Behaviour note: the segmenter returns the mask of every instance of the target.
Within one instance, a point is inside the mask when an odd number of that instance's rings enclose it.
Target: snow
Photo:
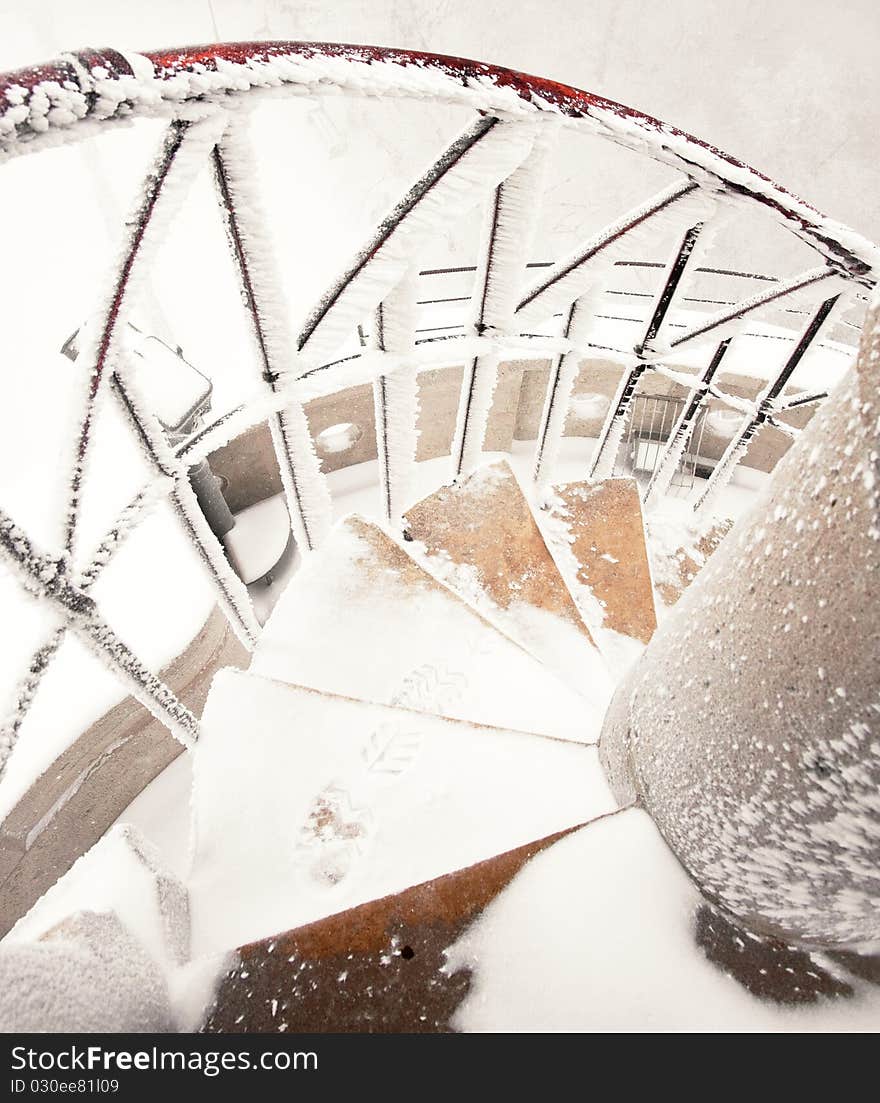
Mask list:
[[[192,960],[190,953],[191,936],[188,891],[182,882],[164,868],[157,850],[129,825],[115,826],[49,890],[0,942],[0,975],[5,976],[0,1001],[0,1026],[4,1031],[191,1030],[199,1024],[215,983],[228,963],[224,955]]]
[[[0,945],[0,1023],[6,1033],[169,1032],[175,1024],[167,984],[158,967],[113,913],[86,912],[68,916],[57,929],[48,933],[41,942]]]
[[[289,518],[283,496],[273,496],[245,508],[235,515],[235,525],[223,538],[224,548],[236,573],[245,583],[250,584],[271,572],[282,557],[291,538]]]
[[[601,704],[585,701],[411,560],[391,539],[355,516],[339,522],[315,559],[306,563],[285,591],[265,626],[250,668],[256,674],[378,703],[394,704],[410,680],[420,691],[410,706],[463,720],[540,733],[584,743],[595,741],[602,716]]]
[[[442,531],[436,533],[430,549],[419,539],[407,540],[407,551],[420,563],[488,621],[521,646],[590,702],[590,707],[603,712],[612,690],[609,674],[596,648],[584,631],[574,607],[570,605],[571,618],[540,603],[541,599],[549,605],[553,600],[553,587],[557,585],[564,590],[565,584],[552,563],[546,568],[537,551],[533,559],[523,556],[514,574],[510,566],[498,568],[498,576],[506,581],[506,603],[502,606],[491,595],[492,572],[466,562],[455,562],[443,546]],[[495,463],[478,469],[465,482],[449,489],[447,502],[460,493],[470,504],[471,525],[479,525],[484,517],[487,521],[497,509],[516,508],[516,498],[521,490],[508,465]],[[537,574],[547,589],[536,600],[530,586]],[[526,542],[531,533],[524,528],[517,534]],[[495,488],[511,505],[494,499]],[[517,496],[508,497],[511,484],[517,488]],[[487,540],[491,530],[487,524],[482,539]],[[408,530],[413,531],[411,512],[408,516]]]
[[[694,939],[694,922],[700,896],[644,811],[631,809],[587,826],[536,856],[448,952],[448,973],[462,966],[473,969],[470,992],[457,1013],[454,1026],[465,1031],[503,1031],[874,1032],[880,1019],[880,992],[874,987],[846,978],[857,989],[855,998],[826,999],[795,1009],[754,997],[708,960]]]
[[[203,733],[194,756],[194,856],[191,877],[195,952],[214,952],[297,926],[465,866],[614,809],[594,749],[520,733],[470,725],[411,710],[422,707],[420,673],[400,686],[397,709],[367,704],[230,671],[217,675],[203,719]]]

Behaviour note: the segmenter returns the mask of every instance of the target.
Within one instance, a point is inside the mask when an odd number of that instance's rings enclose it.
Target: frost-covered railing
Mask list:
[[[716,149],[637,111],[555,82],[461,59],[366,47],[281,42],[230,44],[133,55],[110,50],[75,52],[45,65],[0,76],[0,157],[9,158],[137,118],[168,118],[167,131],[127,231],[121,258],[102,295],[99,324],[84,339],[78,362],[90,368],[81,410],[75,412],[76,448],[59,555],[38,548],[10,516],[0,515],[0,550],[31,593],[55,606],[63,622],[36,651],[0,739],[0,771],[44,672],[69,627],[120,676],[127,688],[186,745],[197,737],[197,721],[105,622],[88,591],[157,496],[167,495],[213,583],[220,604],[241,640],[252,648],[260,630],[249,595],[200,510],[187,475],[193,465],[255,424],[269,422],[293,532],[304,552],[317,547],[330,521],[330,497],[303,409],[307,400],[368,381],[374,389],[381,492],[388,520],[399,518],[416,455],[419,372],[441,363],[465,365],[452,457],[454,474],[469,471],[480,459],[500,363],[509,358],[550,359],[551,368],[535,455],[535,481],[550,479],[579,365],[595,349],[590,332],[610,271],[638,253],[659,224],[678,235],[635,341],[620,353],[625,368],[587,471],[592,478],[611,474],[640,382],[650,372],[666,373],[689,394],[647,488],[648,501],[663,493],[677,468],[696,417],[712,397],[739,411],[743,420],[696,506],[703,509],[727,479],[761,424],[777,425],[784,410],[821,399],[823,391],[785,399],[782,392],[808,349],[852,299],[874,285],[877,248],[758,173]],[[436,100],[472,108],[473,119],[411,186],[323,295],[296,333],[292,330],[252,176],[246,114],[237,109],[240,99],[268,94],[320,96],[338,92]],[[180,445],[172,446],[138,388],[122,335],[134,307],[138,282],[189,184],[206,161],[210,163],[264,386],[262,398],[225,413]],[[668,165],[680,178],[551,264],[535,266],[531,249],[548,155],[574,129],[600,136]],[[673,327],[669,321],[726,208],[745,204],[761,207],[815,251],[816,264],[792,278],[771,280],[750,297]],[[76,553],[82,487],[97,399],[104,388],[113,388],[156,474],[124,510],[89,563],[79,564]],[[417,335],[416,312],[420,252],[428,235],[482,204],[486,214],[466,325],[440,342]],[[718,388],[717,376],[738,329],[759,312],[791,300],[812,305],[803,332],[755,402],[744,402]],[[695,376],[673,370],[684,348],[709,349]],[[371,334],[357,354],[344,355],[344,344],[355,332]]]

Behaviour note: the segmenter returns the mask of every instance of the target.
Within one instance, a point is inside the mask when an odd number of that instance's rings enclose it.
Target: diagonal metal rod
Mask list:
[[[827,280],[841,278],[835,269],[824,266],[806,272],[775,285],[773,289],[759,294],[715,315],[700,325],[680,335],[668,343],[671,351],[720,329],[723,334],[725,328],[730,326],[754,311]]]
[[[300,334],[298,345],[300,350],[304,349],[341,298],[348,287],[355,282],[367,266],[377,255],[396,229],[418,205],[462,159],[465,155],[500,124],[500,119],[489,115],[481,115],[453,142],[402,198],[381,224],[373,237],[311,313]]]
[[[645,507],[656,502],[658,498],[665,494],[686,450],[687,444],[693,432],[696,420],[701,410],[705,408],[710,399],[709,387],[720,366],[732,340],[730,337],[719,344],[710,362],[700,374],[684,405],[680,414],[671,431],[665,447],[649,481],[644,498]]]
[[[666,277],[658,295],[642,339],[634,348],[636,361],[624,374],[601,432],[589,473],[589,479],[606,478],[612,474],[617,453],[630,411],[631,404],[641,377],[651,366],[644,354],[656,338],[671,307],[704,224],[697,223],[686,230],[667,270]]]
[[[64,526],[64,545],[68,555],[72,554],[80,508],[84,466],[89,446],[97,399],[104,377],[123,303],[130,286],[131,278],[147,229],[155,211],[161,191],[169,176],[175,159],[183,144],[190,124],[181,120],[174,120],[166,133],[158,159],[150,176],[142,202],[132,223],[122,262],[105,312],[87,387],[85,409],[76,441]]]
[[[47,601],[94,654],[117,675],[132,695],[185,746],[192,747],[198,735],[198,723],[193,715],[161,680],[151,672],[101,617],[93,600],[84,589],[71,581],[67,574],[65,558],[54,558],[36,550],[25,533],[4,511],[0,510],[0,554],[11,566],[25,590],[35,598]]]
[[[89,564],[75,579],[75,584],[85,592],[89,591],[133,530],[169,489],[170,483],[164,477],[143,487],[119,515],[98,545]],[[0,759],[8,758],[17,742],[21,728],[45,673],[63,641],[67,631],[66,622],[50,631],[31,656],[26,672],[17,685],[14,696],[14,703],[0,729]]]
[[[754,414],[747,414],[715,468],[701,494],[694,504],[694,512],[708,511],[719,493],[728,483],[736,466],[748,450],[750,443],[761,426],[769,417],[776,413],[775,400],[779,397],[809,348],[828,321],[830,315],[840,299],[840,295],[835,295],[822,303],[808,324],[791,354],[755,404]]]
[[[187,467],[177,459],[156,417],[146,412],[145,407],[135,396],[133,381],[116,371],[113,378],[114,391],[133,430],[157,473],[171,480],[169,497],[179,522],[189,542],[197,551],[222,609],[239,639],[250,651],[255,646],[260,630],[252,602],[246,587],[227,560],[224,548],[209,526],[190,482]]]
[[[526,292],[519,303],[516,313],[520,314],[529,309],[530,317],[535,307],[565,280],[587,269],[597,256],[636,229],[686,196],[696,191],[698,185],[690,179],[673,185],[663,190],[646,204],[630,212],[621,219],[607,226],[588,242],[571,257],[556,264],[542,279]],[[577,295],[582,294],[585,288],[579,288]],[[577,296],[571,295],[570,302]]]

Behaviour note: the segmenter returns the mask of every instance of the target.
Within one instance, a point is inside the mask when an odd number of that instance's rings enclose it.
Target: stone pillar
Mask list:
[[[614,697],[601,735],[600,754],[618,797],[640,800],[689,874],[706,895],[756,931],[831,947],[880,940],[880,428],[880,300],[876,299],[867,319],[857,362],[777,468],[769,487],[728,537],[681,600]]]

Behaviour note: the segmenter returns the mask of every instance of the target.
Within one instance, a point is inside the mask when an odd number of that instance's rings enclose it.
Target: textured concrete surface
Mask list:
[[[659,631],[637,667],[617,691],[602,734],[601,755],[618,797],[639,796],[686,869],[707,895],[754,930],[839,947],[880,938],[880,695],[880,422],[880,331],[876,308],[869,317],[857,363],[776,470],[771,486],[730,534]]]

